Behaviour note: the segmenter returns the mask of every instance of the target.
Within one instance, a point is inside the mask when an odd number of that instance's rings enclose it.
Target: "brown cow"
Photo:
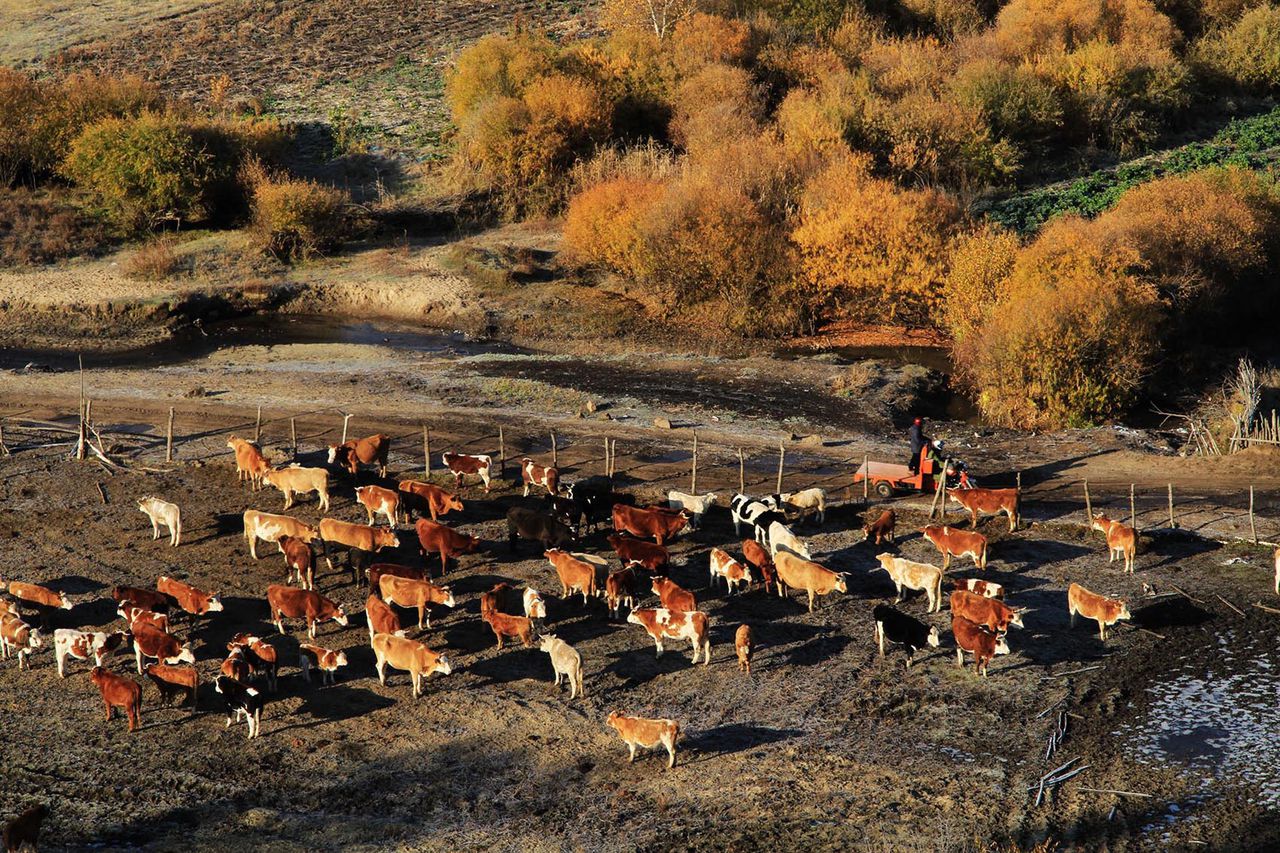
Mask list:
[[[459,498],[440,487],[433,484],[412,480],[399,481],[398,490],[406,496],[422,503],[416,503],[408,500],[404,501],[407,511],[412,505],[420,506],[424,502],[432,521],[436,521],[440,517],[451,511],[462,511],[464,507],[463,501]]]
[[[366,617],[371,643],[376,633],[384,633],[404,637],[405,633],[396,614],[393,609],[375,594],[370,594],[366,601]]]
[[[270,463],[257,444],[232,435],[227,442],[227,447],[233,449],[235,458],[238,481],[250,480],[251,491],[257,491],[261,486],[261,478],[271,467]]]
[[[309,684],[311,680],[310,671],[313,668],[321,670],[321,684],[334,684],[336,680],[336,669],[349,663],[344,651],[327,649],[313,644],[301,643],[299,647],[300,658],[299,663],[303,680]]]
[[[170,704],[173,698],[180,693],[185,694],[182,702],[190,701],[192,713],[196,711],[198,687],[199,682],[198,671],[192,666],[173,666],[162,664],[148,664],[145,668],[145,674],[155,684],[164,705]]]
[[[416,568],[390,563],[375,563],[366,570],[366,575],[369,588],[373,591],[380,589],[380,580],[382,576],[388,575],[419,580],[427,580],[428,574],[424,568]]]
[[[552,467],[537,465],[529,456],[521,459],[521,473],[523,484],[523,496],[527,497],[532,486],[542,486],[547,490],[548,494],[555,495],[560,493],[558,469]]]
[[[952,581],[952,588],[958,590],[965,590],[987,598],[1004,599],[1004,589],[1002,585],[989,581],[972,578],[962,578]]]
[[[141,726],[140,716],[142,691],[141,687],[136,681],[112,672],[102,667],[94,667],[90,674],[91,680],[98,688],[104,703],[107,721],[111,720],[117,707],[123,709],[128,719],[128,731],[132,732]]]
[[[666,576],[654,576],[652,580],[652,592],[659,597],[662,607],[674,611],[694,611],[698,609],[694,594],[683,588]]]
[[[503,641],[506,636],[519,639],[525,647],[532,647],[532,621],[526,617],[509,615],[494,611],[490,611],[482,614],[482,620],[490,626],[497,639],[499,651],[503,648]]]
[[[683,511],[674,513],[662,508],[638,508],[616,503],[612,511],[613,528],[617,532],[628,532],[640,538],[654,538],[658,545],[663,545],[688,524],[689,516]]]
[[[376,666],[381,684],[385,686],[385,668],[389,665],[394,668],[408,671],[411,675],[414,697],[420,696],[422,692],[421,684],[424,677],[429,678],[432,673],[439,672],[445,676],[452,672],[451,661],[444,655],[433,651],[424,644],[416,641],[385,634],[376,634],[372,643],[376,659]]]
[[[974,488],[949,490],[949,496],[971,514],[972,528],[977,529],[979,515],[998,515],[1003,511],[1009,518],[1011,533],[1017,529],[1020,518],[1020,492],[1017,488],[995,489]]]
[[[246,510],[243,514],[244,533],[252,558],[257,559],[256,544],[259,539],[278,543],[282,537],[290,536],[307,543],[314,541],[320,534],[316,528],[290,516],[263,512],[256,510]]]
[[[442,567],[442,578],[447,572],[447,562],[452,557],[474,553],[480,544],[480,538],[467,534],[461,533],[445,525],[425,519],[419,519],[415,526],[422,554],[439,553]]]
[[[632,565],[612,573],[606,578],[605,591],[607,606],[613,618],[621,618],[621,608],[624,603],[630,609],[634,609],[635,600],[638,596],[638,577]]]
[[[786,551],[779,551],[775,556],[779,590],[784,596],[788,588],[805,590],[808,594],[808,611],[813,612],[816,595],[826,595],[835,590],[847,594],[847,585],[843,575],[834,572],[816,563]]]
[[[896,514],[893,509],[884,509],[875,520],[867,523],[864,528],[864,541],[874,540],[875,545],[880,545],[883,541],[893,542],[895,534]]]
[[[751,662],[754,648],[752,632],[750,626],[746,624],[741,624],[735,634],[735,650],[741,672],[750,675],[751,669]]]
[[[133,633],[133,643],[138,674],[143,674],[143,663],[146,658],[155,658],[159,663],[172,664],[195,664],[195,658],[189,644],[181,644],[175,636],[146,625],[139,625],[139,630]]]
[[[329,518],[325,518],[320,521],[319,530],[322,549],[328,568],[332,570],[331,550],[337,548],[355,549],[366,552],[376,552],[385,547],[392,548],[399,548],[400,541],[394,529],[349,523]]]
[[[172,606],[173,602],[169,597],[155,590],[141,588],[129,586],[115,586],[112,590],[112,598],[122,606],[130,606],[143,608],[155,612],[165,612]]]
[[[425,627],[430,629],[430,612],[427,605],[438,604],[451,608],[456,607],[456,601],[451,590],[447,587],[437,586],[428,581],[410,579],[384,574],[379,581],[379,593],[385,602],[407,608],[416,609],[418,613],[418,629]]]
[[[588,602],[589,598],[597,596],[596,576],[597,578],[596,565],[580,559],[565,551],[558,549],[549,549],[543,553],[555,569],[562,586],[562,598],[566,599],[574,592],[582,592],[584,607]]]
[[[482,480],[486,494],[490,491],[492,460],[489,455],[469,455],[446,452],[442,454],[442,462],[455,476],[456,480],[455,487],[461,490],[466,475],[476,475]]]
[[[347,469],[352,475],[356,475],[359,463],[376,465],[380,476],[385,478],[387,474],[387,460],[391,441],[391,437],[385,434],[377,434],[363,438],[349,440],[341,444],[328,446],[328,462]]]
[[[984,626],[995,633],[1005,633],[1011,625],[1020,628],[1024,627],[1022,620],[1022,612],[1014,610],[997,599],[989,598],[964,590],[954,590],[950,596],[950,605],[953,613],[962,616],[970,621]]]
[[[314,554],[309,544],[301,539],[287,535],[281,537],[278,543],[280,548],[284,555],[287,569],[286,583],[297,583],[303,589],[314,589]]]
[[[1131,619],[1131,615],[1126,603],[1122,600],[1111,598],[1091,592],[1077,583],[1071,583],[1068,589],[1068,607],[1073,627],[1077,613],[1098,623],[1101,640],[1106,641],[1106,627],[1118,621]]]
[[[203,615],[207,613],[223,611],[223,606],[218,595],[205,592],[195,587],[166,576],[160,576],[157,581],[157,590],[173,599],[182,610],[191,615]]]
[[[637,563],[651,573],[666,567],[669,561],[669,551],[665,547],[628,536],[611,534],[606,539],[618,555],[620,562],[624,567]]]
[[[276,625],[281,634],[286,633],[283,626],[284,618],[302,618],[306,621],[308,637],[315,640],[317,623],[330,619],[344,627],[348,625],[348,619],[342,608],[329,599],[313,591],[296,589],[288,586],[272,584],[267,587],[267,597],[271,612],[271,619]]]
[[[957,665],[962,667],[965,651],[975,656],[975,668],[980,676],[986,677],[988,665],[995,655],[1009,655],[1009,649],[1004,635],[993,634],[984,627],[953,613],[952,628],[957,647]]]
[[[227,657],[223,662],[220,668],[220,673],[246,686],[254,674],[253,666],[248,661],[246,650],[243,646],[233,646]]]
[[[1098,530],[1104,532],[1109,552],[1109,562],[1114,562],[1117,556],[1123,557],[1125,572],[1133,573],[1135,560],[1137,537],[1135,529],[1118,521],[1112,520],[1100,513],[1092,519],[1091,529]]]
[[[633,763],[637,747],[652,748],[660,745],[666,748],[669,754],[668,769],[674,768],[676,760],[676,750],[675,745],[680,733],[678,724],[672,719],[649,719],[625,716],[615,710],[610,713],[606,723],[617,731],[629,749],[629,763]]]
[[[228,644],[228,651],[238,647],[245,649],[245,656],[249,663],[252,670],[265,676],[267,680],[267,688],[273,692],[277,689],[278,669],[278,654],[276,648],[257,636],[246,633],[238,633],[232,637]]]
[[[45,804],[38,804],[28,808],[5,825],[2,837],[6,853],[36,853],[41,825],[49,810]]]
[[[69,596],[35,584],[14,581],[9,583],[8,588],[9,593],[19,600],[42,607],[70,610],[73,606]]]
[[[700,655],[704,656],[704,666],[709,664],[710,656],[709,621],[707,615],[699,611],[673,611],[663,608],[658,609],[638,609],[631,612],[628,617],[628,623],[642,626],[655,642],[657,658],[664,653],[664,638],[687,639],[692,643],[694,665],[698,662]]]
[[[741,541],[745,561],[751,566],[759,570],[767,593],[772,591],[777,581],[776,568],[772,557],[767,549],[754,539]]]
[[[987,538],[980,533],[963,531],[947,526],[933,525],[923,528],[923,535],[939,550],[943,557],[943,564],[942,568],[944,572],[949,568],[952,557],[971,557],[977,569],[985,570],[987,562]]]
[[[401,505],[401,496],[398,491],[375,485],[367,485],[355,489],[357,503],[366,509],[368,524],[373,525],[377,516],[382,514],[387,520],[388,525],[394,527],[399,520]]]
[[[496,584],[488,591],[482,593],[480,599],[480,612],[482,616],[488,612],[498,612],[510,615],[520,615],[523,603],[521,595],[515,589],[505,582]]]

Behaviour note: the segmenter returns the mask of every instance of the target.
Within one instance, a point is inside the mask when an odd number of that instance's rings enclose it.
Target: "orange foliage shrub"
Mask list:
[[[934,190],[899,190],[891,182],[871,176],[869,158],[849,155],[838,158],[808,182],[802,198],[798,221],[790,237],[796,246],[799,286],[810,316],[932,325],[938,323],[946,270],[947,245],[960,220],[960,209],[948,195]]]
[[[995,423],[1025,428],[1079,426],[1104,421],[1123,413],[1134,402],[1159,350],[1158,329],[1162,313],[1153,289],[1141,282],[1131,271],[1140,258],[1132,248],[1104,245],[1085,222],[1071,218],[1053,221],[1019,257],[1007,281],[1007,296],[982,327],[980,344],[957,351],[962,369],[979,390],[978,401],[984,415]]]
[[[591,187],[573,198],[568,207],[565,219],[564,234],[567,258],[572,262],[603,267],[636,279],[647,279],[652,273],[655,265],[647,239],[646,225],[652,218],[655,207],[665,194],[666,188],[662,182],[629,178],[617,178]]]
[[[1272,90],[1280,86],[1280,7],[1273,5],[1262,5],[1247,11],[1236,21],[1203,39],[1197,46],[1196,54],[1201,65],[1211,73],[1245,86]]]
[[[1169,51],[1179,43],[1180,35],[1169,18],[1160,12],[1150,0],[1011,0],[998,14],[993,34],[995,43],[1006,56],[1014,58],[1030,58],[1040,55],[1073,51],[1095,40],[1135,48],[1143,52],[1155,54]]]
[[[462,51],[446,78],[446,97],[455,121],[461,123],[487,100],[498,97],[519,97],[530,82],[553,71],[556,49],[555,44],[540,33],[520,32],[512,35],[492,34],[482,37]]]
[[[750,57],[753,47],[750,26],[744,22],[697,12],[677,23],[671,38],[670,54],[678,70],[683,74],[688,75],[707,65],[715,63],[741,64]]]
[[[616,32],[623,31],[639,31],[653,34],[659,38],[664,38],[682,21],[696,12],[699,6],[698,0],[605,0],[599,12],[600,25],[605,29]]]
[[[866,119],[866,106],[872,96],[865,76],[842,71],[824,78],[818,88],[796,88],[791,90],[779,105],[775,115],[775,125],[788,149],[798,154],[805,152],[829,153],[846,150],[850,141],[862,134]]]
[[[980,108],[949,102],[927,92],[912,92],[894,102],[882,104],[871,120],[888,151],[888,163],[894,173],[909,182],[921,182],[970,191],[1003,182],[1018,169],[1018,150],[1005,140],[993,139]]]
[[[998,137],[1024,142],[1034,142],[1046,140],[1062,126],[1063,110],[1060,98],[1053,86],[1026,66],[1011,64],[994,59],[978,59],[961,67],[949,83],[950,97],[959,103],[980,110],[992,132]]]
[[[1004,295],[1005,283],[1012,270],[1021,245],[1016,235],[998,226],[987,225],[982,228],[957,238],[951,249],[945,289],[945,314],[946,324],[957,350],[973,345],[974,336]]]
[[[763,108],[760,96],[750,74],[740,67],[716,63],[704,66],[681,82],[676,90],[674,111],[670,126],[670,136],[673,142],[689,149],[709,146],[717,140],[756,135]]]

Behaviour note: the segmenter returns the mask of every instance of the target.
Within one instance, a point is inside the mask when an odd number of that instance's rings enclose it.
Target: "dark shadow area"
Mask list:
[[[732,723],[686,735],[682,745],[701,753],[699,760],[705,760],[711,757],[736,753],[753,748],[802,736],[805,732],[795,729],[782,729],[738,723]]]
[[[1213,619],[1215,615],[1183,597],[1176,596],[1137,606],[1131,608],[1132,617],[1131,624],[1136,627],[1159,631],[1164,628],[1193,626],[1202,624]]]

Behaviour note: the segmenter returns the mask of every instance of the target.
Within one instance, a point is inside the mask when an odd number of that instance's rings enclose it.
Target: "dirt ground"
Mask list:
[[[230,634],[251,629],[271,638],[286,665],[258,741],[246,744],[243,726],[226,730],[211,684],[202,686],[199,712],[161,707],[147,686],[141,732],[128,736],[120,719],[107,724],[83,663],[61,682],[46,648],[26,673],[4,663],[0,702],[7,784],[0,788],[0,813],[8,815],[37,800],[50,802],[49,849],[416,849],[757,849],[761,848],[986,849],[989,844],[1029,847],[1047,839],[1067,849],[1152,849],[1206,842],[1216,849],[1265,849],[1279,841],[1276,821],[1242,781],[1217,779],[1208,798],[1176,762],[1138,763],[1119,729],[1150,724],[1144,685],[1157,681],[1173,662],[1211,654],[1227,628],[1275,648],[1280,618],[1247,604],[1270,599],[1269,554],[1167,534],[1148,538],[1133,578],[1105,563],[1102,543],[1068,522],[1051,495],[1027,505],[1032,527],[1013,534],[998,520],[981,525],[994,542],[989,577],[1009,586],[1011,604],[1033,608],[986,680],[956,668],[947,612],[927,617],[920,595],[902,606],[943,629],[944,643],[904,672],[900,649],[879,661],[871,641],[873,604],[892,599],[892,586],[873,569],[876,550],[855,532],[863,508],[856,502],[833,509],[822,529],[803,529],[817,559],[849,575],[849,593],[824,599],[814,613],[758,590],[731,599],[707,586],[706,551],[737,542],[723,510],[675,547],[675,579],[695,592],[712,621],[712,665],[691,667],[688,648],[671,647],[660,661],[640,627],[608,621],[602,604],[560,601],[551,566],[526,543],[516,557],[507,552],[503,514],[522,498],[511,484],[486,497],[474,486],[463,490],[468,509],[449,520],[486,543],[447,577],[460,605],[436,612],[430,630],[409,632],[455,659],[454,674],[431,679],[425,697],[413,701],[405,674],[378,685],[362,617],[363,592],[342,572],[323,573],[318,586],[353,613],[350,627],[323,626],[320,644],[346,650],[350,661],[334,687],[304,686],[294,664],[300,627],[281,637],[266,620],[265,586],[284,578],[279,554],[251,561],[240,532],[244,508],[280,509],[280,494],[238,488],[222,444],[244,411],[215,410],[198,431],[183,423],[179,462],[164,466],[153,443],[135,458],[124,474],[65,462],[65,448],[24,449],[0,462],[0,535],[7,541],[0,576],[47,583],[79,597],[75,609],[49,615],[48,627],[119,626],[107,597],[113,583],[151,584],[164,572],[221,593],[227,610],[180,629],[194,643],[202,678],[213,678]],[[553,687],[548,659],[535,649],[498,649],[478,616],[478,594],[500,580],[549,592],[549,628],[581,650],[588,697],[572,703]],[[631,765],[604,717],[612,710],[679,719],[684,733],[675,770],[649,755]],[[649,441],[632,440],[619,465],[619,484],[645,500],[658,497],[686,462],[671,457],[668,434],[650,432]],[[1086,624],[1068,628],[1064,589],[1070,579],[1129,600],[1136,616],[1103,644]],[[148,493],[176,500],[184,508],[185,542],[177,550],[150,540],[133,500]],[[1072,756],[1091,767],[1038,807],[1025,788]],[[568,432],[560,462],[569,478],[598,472],[600,454]],[[758,647],[754,674],[742,676],[732,656],[732,633],[742,621],[752,624]],[[905,501],[897,552],[930,560],[930,546],[915,533],[924,518]],[[1053,759],[1044,758],[1050,705],[1071,712],[1068,734]],[[318,462],[325,427],[304,418],[300,435],[304,462]],[[421,458],[407,439],[392,459],[392,474],[420,474]],[[344,481],[329,515],[363,520]],[[104,425],[155,412],[103,402]],[[1164,594],[1175,584],[1201,601],[1143,597],[1144,582]],[[410,535],[391,560],[418,562]],[[585,539],[583,550],[605,553],[602,532]],[[1084,791],[1083,787],[1151,794],[1150,799]],[[315,502],[303,502],[297,515],[317,521]],[[1244,610],[1242,618],[1215,597],[1220,594]],[[266,446],[280,453],[280,424]],[[130,672],[133,662],[121,655],[112,666]]]

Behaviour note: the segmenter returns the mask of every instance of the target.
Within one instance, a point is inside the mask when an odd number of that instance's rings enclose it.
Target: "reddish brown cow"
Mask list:
[[[750,565],[760,571],[766,591],[771,593],[777,581],[776,568],[767,548],[752,538],[741,543],[745,561]]]
[[[192,666],[174,666],[163,664],[148,664],[145,669],[145,674],[155,685],[164,704],[168,705],[177,694],[184,693],[183,702],[190,700],[192,712],[196,712],[197,696],[199,679],[197,670]]]
[[[271,618],[281,634],[286,633],[282,622],[286,618],[303,618],[306,623],[308,636],[315,640],[317,623],[331,619],[344,627],[348,625],[348,619],[342,608],[329,599],[313,591],[301,590],[286,586],[273,584],[267,587],[267,597],[271,612]]]
[[[173,603],[172,599],[160,592],[153,590],[128,586],[115,586],[112,591],[112,596],[114,600],[121,603],[128,602],[134,606],[157,612],[166,612]]]
[[[398,491],[375,485],[366,485],[355,489],[357,502],[366,509],[368,524],[373,526],[376,516],[381,515],[386,518],[389,526],[395,526],[399,520],[401,503],[401,496]]]
[[[378,467],[380,476],[385,478],[387,474],[387,459],[390,447],[391,437],[385,434],[378,434],[362,438],[349,440],[342,444],[329,446],[328,462],[345,468],[353,475],[357,474],[358,463],[372,464]]]
[[[140,675],[144,672],[143,665],[145,659],[152,658],[161,663],[174,664],[182,663],[195,664],[195,657],[189,645],[180,643],[175,636],[141,623],[133,634],[133,640],[137,670]]]
[[[366,601],[366,618],[369,630],[371,644],[376,633],[383,633],[401,637],[405,637],[405,632],[394,610],[376,594],[371,594]]]
[[[240,646],[233,646],[227,657],[223,662],[220,668],[220,673],[246,686],[254,674],[253,666],[248,661],[246,650]]]
[[[184,612],[193,615],[202,615],[212,612],[219,612],[224,609],[218,595],[205,592],[195,587],[162,575],[157,581],[157,590],[173,599]]]
[[[687,525],[690,516],[684,511],[674,513],[661,508],[637,508],[615,503],[612,512],[613,529],[618,532],[627,532],[641,538],[654,538],[658,545],[663,545]]]
[[[864,541],[873,540],[875,544],[880,545],[883,541],[894,542],[896,519],[896,513],[891,509],[884,509],[875,520],[868,523],[864,528]]]
[[[399,481],[399,491],[412,500],[405,500],[406,510],[417,507],[421,513],[421,506],[425,505],[432,521],[436,520],[451,511],[462,511],[464,507],[463,501],[459,498],[440,487],[433,484],[412,480]]]
[[[948,495],[970,513],[972,528],[977,529],[979,515],[998,515],[1002,512],[1008,514],[1011,532],[1017,529],[1020,518],[1020,492],[1017,488],[995,489],[971,488],[951,490]]]
[[[698,610],[695,595],[668,578],[663,576],[655,576],[652,581],[652,590],[654,594],[658,595],[663,608],[674,611],[694,611]]]
[[[273,692],[276,690],[278,674],[278,654],[275,647],[255,635],[244,633],[238,633],[232,637],[227,646],[229,651],[237,647],[245,649],[245,656],[252,670],[265,676],[268,689]]]
[[[389,575],[416,580],[427,580],[428,572],[422,568],[415,568],[389,563],[378,563],[370,566],[366,572],[368,583],[371,590],[376,590],[380,588],[379,583],[382,576]]]
[[[539,465],[530,458],[526,457],[521,460],[521,473],[523,484],[523,495],[527,497],[532,486],[543,486],[551,495],[560,494],[558,469],[552,467]]]
[[[987,563],[987,538],[979,533],[959,530],[945,525],[933,525],[923,528],[923,535],[939,550],[943,557],[943,569],[944,573],[950,566],[952,557],[971,557],[977,569],[985,570]]]
[[[479,538],[459,532],[442,524],[425,519],[419,519],[415,526],[421,548],[422,554],[440,553],[442,577],[447,573],[447,563],[450,558],[464,554],[475,553],[480,543]]]
[[[503,648],[504,638],[509,637],[519,639],[525,647],[532,647],[532,623],[530,619],[523,617],[504,614],[497,611],[489,611],[480,618],[490,626],[497,639],[499,649]]]
[[[638,595],[638,578],[635,570],[630,565],[614,572],[607,577],[605,586],[607,606],[613,618],[620,618],[621,605],[625,604],[630,609],[634,609],[634,602]]]
[[[1004,636],[991,633],[986,628],[960,616],[953,614],[952,621],[953,634],[956,642],[957,665],[962,667],[965,651],[975,656],[975,668],[980,676],[986,677],[989,663],[997,655],[1009,654],[1009,648]]]
[[[626,536],[611,534],[606,539],[618,555],[621,563],[624,567],[637,563],[651,573],[666,567],[669,561],[669,551],[663,546]]]
[[[170,628],[169,620],[167,615],[159,613],[143,608],[134,606],[128,602],[123,602],[116,612],[126,621],[130,631],[135,630],[135,625],[148,625],[162,631],[168,632]]]
[[[492,460],[489,455],[469,455],[446,452],[442,455],[443,464],[456,476],[456,488],[462,488],[466,475],[476,475],[482,480],[486,494],[490,491]]]
[[[976,624],[982,625],[992,632],[1004,634],[1010,626],[1023,627],[1022,613],[1007,606],[1001,601],[964,590],[954,590],[950,596],[950,604],[953,614],[961,616]]]
[[[304,589],[314,589],[314,554],[309,543],[299,538],[291,536],[283,536],[278,541],[279,546],[284,555],[288,572],[286,583],[297,583]]]
[[[596,565],[583,560],[568,552],[558,549],[549,549],[543,553],[555,569],[562,586],[562,598],[566,598],[574,592],[582,592],[584,607],[591,597],[595,596],[597,591],[596,580]]]
[[[14,581],[8,584],[9,593],[19,600],[43,607],[64,609],[69,610],[73,606],[68,597],[63,594],[38,585]]]
[[[132,679],[116,674],[102,667],[94,667],[90,674],[92,682],[98,687],[105,706],[106,720],[110,722],[117,707],[123,709],[128,719],[128,731],[132,732],[140,727],[140,718],[142,691],[141,686]]]

